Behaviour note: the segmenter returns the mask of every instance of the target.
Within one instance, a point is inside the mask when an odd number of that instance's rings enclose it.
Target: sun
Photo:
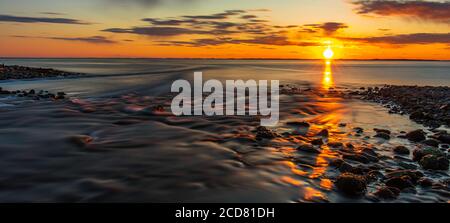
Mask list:
[[[332,47],[327,47],[326,51],[325,49],[323,53],[324,58],[329,59],[331,59],[333,57],[334,53],[331,48]]]

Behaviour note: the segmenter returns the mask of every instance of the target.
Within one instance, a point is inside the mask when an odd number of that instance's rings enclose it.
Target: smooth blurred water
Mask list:
[[[0,59],[0,63],[11,65],[19,65],[35,67],[45,67],[58,69],[66,71],[86,73],[94,76],[87,79],[83,78],[78,79],[54,80],[48,81],[44,80],[34,81],[2,81],[17,88],[44,87],[57,90],[67,89],[76,92],[92,93],[102,91],[124,90],[132,88],[147,87],[161,86],[163,80],[171,80],[179,78],[190,79],[194,71],[203,71],[206,78],[229,79],[261,79],[278,80],[288,82],[305,82],[315,85],[320,84],[325,67],[324,61],[308,60],[216,60],[200,59],[196,60],[188,59]],[[334,82],[337,86],[349,86],[356,85],[360,86],[389,84],[402,85],[417,85],[450,86],[450,62],[446,61],[331,61],[331,71]]]
[[[409,131],[423,127],[404,116],[388,113],[387,109],[376,104],[326,95],[325,91],[304,91],[300,94],[281,94],[280,99],[280,124],[272,129],[279,134],[290,133],[272,140],[256,140],[254,130],[259,124],[258,117],[240,116],[198,116],[174,117],[170,111],[171,94],[167,94],[173,81],[180,78],[191,80],[195,71],[202,71],[205,79],[251,79],[280,80],[280,84],[287,84],[306,89],[312,86],[327,87],[355,87],[388,84],[450,86],[450,62],[382,61],[334,61],[328,66],[322,61],[279,60],[195,60],[118,59],[0,59],[0,63],[38,67],[46,67],[89,74],[82,77],[0,81],[0,87],[11,90],[24,89],[48,90],[52,92],[63,91],[68,94],[68,100],[32,100],[26,97],[5,96],[0,98],[0,202],[219,202],[378,202],[370,195],[383,184],[379,180],[368,185],[367,196],[351,198],[341,195],[332,184],[340,172],[328,163],[339,155],[339,150],[324,145],[319,154],[297,151],[298,144],[306,142],[322,129],[329,129],[328,141],[351,143],[357,148],[370,147],[384,158],[377,163],[382,172],[399,167],[401,162],[420,168],[409,155],[400,157],[391,151],[396,145],[405,145],[412,151],[417,145],[399,137],[401,131]],[[416,193],[402,193],[395,202],[448,202],[448,193],[445,189],[439,190],[417,187]],[[375,139],[373,127],[392,130],[392,140]],[[297,128],[286,123],[303,120],[311,124],[305,135],[300,135]],[[437,182],[449,178],[449,171],[437,173],[426,171],[425,175]],[[354,127],[364,127],[364,133],[358,137],[353,131]],[[165,111],[154,112],[155,106],[163,106]],[[354,166],[363,164],[346,160]],[[339,123],[347,123],[343,128]]]

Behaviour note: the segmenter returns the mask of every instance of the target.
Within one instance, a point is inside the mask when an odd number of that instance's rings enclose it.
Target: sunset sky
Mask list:
[[[435,59],[450,60],[450,1],[401,1],[303,0],[96,0],[0,0],[0,57],[137,57],[176,58],[282,58],[305,59],[321,58],[323,51],[329,44],[335,53],[335,58],[354,59]]]

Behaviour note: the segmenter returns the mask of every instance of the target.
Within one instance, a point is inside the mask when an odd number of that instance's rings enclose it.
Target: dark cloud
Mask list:
[[[50,39],[60,40],[67,41],[77,41],[90,43],[99,44],[109,44],[116,43],[115,41],[107,39],[106,37],[100,36],[94,36],[90,37],[47,37]]]
[[[187,4],[192,3],[199,0],[103,0],[108,4],[113,6],[117,6],[119,7],[129,5],[134,5],[140,7],[150,8],[153,7],[157,7],[168,3],[173,4]]]
[[[84,25],[91,24],[89,23],[74,19],[64,18],[43,17],[26,17],[7,15],[0,15],[0,22],[6,22],[27,23],[46,23],[67,24],[71,24]]]
[[[245,44],[258,45],[281,46],[317,46],[321,43],[309,42],[305,42],[293,41],[289,40],[286,36],[273,34],[273,35],[262,36],[258,36],[251,38],[213,38],[195,39],[191,41],[159,41],[160,45],[165,45],[165,46],[169,45],[197,47],[206,46],[214,46],[228,44]]]
[[[218,13],[210,15],[197,15],[191,16],[193,15],[182,16],[185,18],[194,19],[198,19],[215,20],[226,19],[232,16],[233,16],[245,13],[247,11],[241,10],[228,10],[222,13]]]
[[[42,12],[39,14],[48,15],[59,15],[57,16],[66,15],[64,13],[52,12]]]
[[[375,37],[355,38],[349,37],[343,38],[339,38],[347,41],[352,41],[368,43],[379,44],[396,44],[400,45],[405,44],[434,44],[438,43],[445,44],[450,44],[450,33],[416,33],[412,34],[403,34],[397,35],[379,36]]]
[[[175,36],[191,34],[205,34],[209,33],[201,30],[194,30],[185,28],[175,27],[134,27],[130,29],[128,29],[114,28],[102,30],[103,31],[107,32],[120,33],[129,33],[148,36]]]
[[[49,39],[65,41],[70,41],[83,42],[95,44],[111,44],[116,43],[115,41],[107,39],[106,37],[101,36],[81,37],[44,37],[28,36],[16,35],[11,37],[22,38],[32,38]]]
[[[415,0],[411,1],[399,0],[371,0],[373,1],[365,0],[352,2],[358,7],[356,9],[358,14],[374,14],[384,16],[404,16],[416,18],[426,20],[438,22],[450,23],[450,1],[421,1]]]
[[[129,28],[110,28],[102,31],[117,33],[127,33],[151,37],[169,37],[174,39],[162,40],[155,41],[160,45],[167,46],[213,46],[229,44],[248,44],[261,45],[284,46],[307,46],[318,45],[315,43],[309,42],[291,41],[288,37],[289,31],[294,31],[302,26],[294,25],[276,26],[269,24],[267,20],[260,19],[259,16],[249,13],[251,11],[237,10],[228,10],[223,12],[206,15],[185,15],[176,17],[164,18],[146,18],[142,19],[143,22],[150,23],[146,26],[136,26]],[[328,23],[324,24],[316,24],[309,29],[323,29],[330,33],[334,32],[339,29],[348,27],[340,23]],[[197,36],[189,40],[185,40],[181,41],[175,38],[182,35],[201,35],[201,39]]]
[[[228,10],[221,13],[217,13],[209,15],[187,15],[174,18],[165,19],[157,18],[145,18],[141,20],[150,23],[152,26],[137,26],[129,28],[110,28],[101,31],[117,33],[128,33],[147,36],[176,36],[185,35],[202,34],[206,35],[210,34],[219,35],[227,35],[239,33],[238,29],[251,28],[255,31],[261,31],[261,27],[257,27],[255,23],[247,24],[249,22],[230,22],[224,19],[230,19],[230,17],[243,15],[247,12],[243,10]]]
[[[309,32],[313,32],[311,31],[315,29],[317,30],[318,29],[323,31],[325,35],[330,36],[332,35],[340,29],[344,29],[349,27],[346,24],[337,22],[325,22],[327,23],[315,24],[310,24],[304,25],[309,28],[303,29]]]

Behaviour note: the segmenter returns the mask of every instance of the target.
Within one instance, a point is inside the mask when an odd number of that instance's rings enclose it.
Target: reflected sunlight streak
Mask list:
[[[322,88],[326,90],[328,90],[334,86],[334,84],[332,74],[331,64],[331,60],[326,60],[325,63],[325,67],[322,80]]]

